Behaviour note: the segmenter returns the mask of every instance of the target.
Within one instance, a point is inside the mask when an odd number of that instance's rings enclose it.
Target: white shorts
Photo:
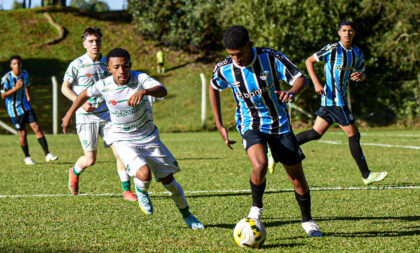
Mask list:
[[[109,121],[101,121],[103,122],[89,123],[77,123],[76,126],[78,137],[79,135],[80,142],[84,151],[93,151],[97,150],[98,143],[99,139],[99,134],[104,141],[104,146],[107,147],[113,143],[112,138],[112,129],[111,131],[112,123]]]
[[[145,165],[148,165],[152,172],[154,176],[156,181],[159,182],[159,179],[167,176],[170,174],[174,174],[180,171],[177,161],[163,143],[158,138],[150,143],[140,145],[135,142],[115,142],[114,144],[116,148],[118,154],[125,166],[129,176],[135,177],[138,169]]]

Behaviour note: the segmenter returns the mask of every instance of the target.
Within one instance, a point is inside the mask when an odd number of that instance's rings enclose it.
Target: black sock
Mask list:
[[[46,136],[42,136],[44,137],[38,138],[38,141],[42,147],[46,155],[47,154],[49,153],[47,141],[45,137]]]
[[[306,131],[305,131],[298,134],[296,136],[299,146],[300,145],[312,140],[317,140],[321,138],[321,135],[313,129],[311,129]]]
[[[264,181],[264,183],[260,185],[256,185],[251,182],[253,181],[250,181],[253,202],[252,206],[258,207],[259,208],[263,208],[263,204],[262,200],[263,196],[266,186],[266,181]]]
[[[304,222],[312,220],[311,213],[311,202],[310,191],[309,191],[304,195],[299,195],[295,190],[295,196],[300,208],[302,217],[302,222]]]
[[[28,145],[24,145],[26,146],[21,146],[22,149],[25,155],[25,157],[30,157],[29,150],[29,149]]]
[[[360,133],[358,133],[348,138],[350,139],[349,140],[349,144],[351,153],[358,166],[363,178],[365,178],[365,179],[369,176],[370,172],[368,168],[368,166],[362,151],[360,144]]]

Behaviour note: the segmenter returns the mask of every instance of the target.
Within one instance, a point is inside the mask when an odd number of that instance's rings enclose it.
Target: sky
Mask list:
[[[100,0],[107,3],[111,10],[121,10],[123,5],[123,2],[126,2],[126,0]],[[14,0],[0,0],[0,4],[2,7],[1,9],[5,10],[9,10],[12,9],[13,4]],[[41,0],[32,0],[31,7],[36,7],[41,5]],[[67,0],[67,4],[69,4],[71,0]],[[22,0],[17,0],[18,2],[22,2]]]

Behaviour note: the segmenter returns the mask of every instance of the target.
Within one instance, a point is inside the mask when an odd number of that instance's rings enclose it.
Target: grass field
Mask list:
[[[180,133],[162,134],[161,138],[178,160],[183,170],[176,177],[185,189],[191,210],[208,228],[202,231],[193,231],[187,228],[176,208],[161,185],[154,181],[150,190],[156,213],[147,218],[139,209],[137,203],[122,201],[121,189],[111,150],[100,147],[97,164],[85,171],[81,177],[80,196],[71,196],[67,189],[67,170],[81,154],[81,148],[76,135],[47,136],[51,151],[61,157],[57,162],[46,164],[40,147],[33,135],[29,136],[30,151],[37,165],[25,167],[17,136],[1,136],[0,181],[0,252],[234,252],[244,251],[233,242],[232,232],[236,223],[248,214],[251,203],[249,184],[250,164],[240,144],[230,152],[216,132],[200,133]],[[267,239],[262,250],[268,252],[417,252],[420,247],[420,176],[420,131],[380,130],[362,131],[362,140],[365,155],[372,171],[389,171],[389,176],[384,182],[365,188],[355,163],[352,159],[344,133],[332,130],[319,141],[307,143],[302,148],[307,157],[304,161],[306,176],[312,189],[312,214],[325,236],[321,238],[307,238],[300,225],[300,213],[284,171],[277,165],[275,174],[268,175],[267,192],[264,197],[264,215],[262,220],[267,230]],[[232,138],[241,141],[236,133],[231,132]]]

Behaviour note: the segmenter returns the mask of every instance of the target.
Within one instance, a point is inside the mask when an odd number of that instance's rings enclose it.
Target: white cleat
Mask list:
[[[24,160],[25,164],[28,165],[34,165],[35,163],[31,157],[25,157]]]
[[[306,222],[302,222],[302,226],[305,231],[308,235],[310,237],[322,237],[322,234],[320,230],[319,229],[318,225],[312,220]]]
[[[247,217],[250,218],[251,218],[255,219],[260,220],[260,219],[262,215],[263,208],[259,208],[254,206],[252,206],[249,213]]]
[[[47,162],[52,161],[54,161],[58,159],[59,158],[51,153],[48,153],[45,157],[45,159]]]

